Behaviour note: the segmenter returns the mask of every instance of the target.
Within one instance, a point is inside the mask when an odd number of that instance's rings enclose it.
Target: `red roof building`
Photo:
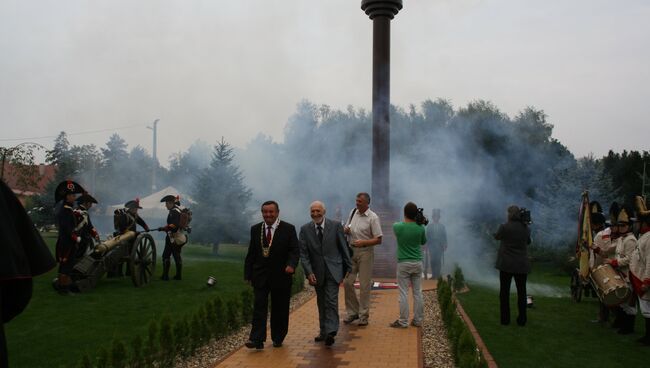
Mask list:
[[[16,167],[8,162],[4,164],[3,179],[19,198],[23,204],[26,198],[34,195],[38,195],[43,193],[47,184],[54,178],[57,169],[55,165],[50,165],[40,164],[34,172],[34,178],[27,178],[26,183],[21,182],[19,173]]]

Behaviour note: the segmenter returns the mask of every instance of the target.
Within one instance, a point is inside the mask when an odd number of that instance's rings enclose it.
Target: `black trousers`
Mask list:
[[[165,246],[163,251],[162,256],[163,261],[170,259],[170,256],[173,257],[176,266],[182,265],[181,247],[175,245],[171,243],[169,236],[166,236],[165,242]]]
[[[248,338],[252,341],[266,341],[267,330],[267,322],[269,294],[271,298],[271,319],[270,323],[271,331],[271,338],[273,342],[282,343],[288,332],[289,316],[289,310],[291,289],[290,284],[288,287],[274,288],[266,287],[258,288],[254,288],[254,306],[251,333]]]
[[[500,271],[500,320],[502,324],[506,325],[510,323],[510,308],[509,299],[511,280],[514,278],[517,291],[517,298],[518,314],[517,323],[521,326],[525,325],[527,321],[527,303],[526,286],[527,274],[517,274]]]

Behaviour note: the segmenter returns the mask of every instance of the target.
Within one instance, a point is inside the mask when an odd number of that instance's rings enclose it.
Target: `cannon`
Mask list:
[[[126,231],[122,234],[107,239],[99,244],[88,254],[83,257],[74,265],[71,277],[75,286],[82,292],[93,289],[104,274],[109,270],[122,263],[127,263],[127,269],[130,270],[131,279],[135,287],[141,287],[150,283],[155,271],[156,261],[156,248],[154,238],[147,232]]]

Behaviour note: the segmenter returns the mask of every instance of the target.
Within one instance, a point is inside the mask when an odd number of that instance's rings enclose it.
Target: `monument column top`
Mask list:
[[[361,4],[361,8],[371,19],[382,16],[387,17],[393,19],[396,14],[402,9],[403,5],[402,0],[362,0]]]

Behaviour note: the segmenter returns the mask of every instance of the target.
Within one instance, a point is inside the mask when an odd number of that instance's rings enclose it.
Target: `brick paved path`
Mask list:
[[[405,329],[389,328],[388,324],[398,318],[398,289],[372,290],[369,325],[364,327],[357,326],[355,321],[352,325],[343,325],[342,320],[345,316],[343,291],[341,287],[339,297],[339,311],[341,318],[341,326],[334,345],[330,348],[313,341],[318,332],[318,315],[315,297],[293,312],[290,317],[289,331],[282,348],[273,348],[269,337],[263,351],[252,350],[242,347],[217,365],[218,368],[261,367],[305,368],[322,367],[422,367],[422,357],[420,345],[420,329],[412,327]],[[425,281],[423,287],[426,291],[435,288],[435,281]]]

